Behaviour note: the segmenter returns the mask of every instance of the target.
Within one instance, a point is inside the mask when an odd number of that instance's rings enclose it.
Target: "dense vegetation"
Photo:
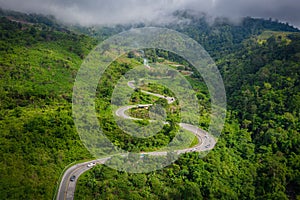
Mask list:
[[[0,199],[51,199],[57,184],[58,178],[64,167],[74,161],[91,157],[80,141],[73,124],[71,101],[73,83],[82,59],[95,44],[94,40],[82,35],[68,34],[53,30],[49,27],[42,24],[32,24],[13,22],[5,18],[0,18],[0,86],[0,144]]]
[[[91,199],[243,199],[294,199],[299,198],[299,191],[296,189],[300,187],[299,144],[300,140],[299,131],[300,127],[299,122],[299,35],[295,29],[285,24],[281,24],[270,20],[256,20],[247,17],[241,26],[232,26],[222,22],[210,27],[201,19],[204,25],[198,22],[194,22],[200,28],[190,25],[189,29],[181,28],[184,32],[193,37],[209,49],[216,60],[224,79],[228,97],[228,116],[224,131],[215,149],[208,156],[201,160],[194,154],[185,154],[173,165],[160,171],[147,174],[130,174],[117,172],[104,166],[98,166],[82,177],[76,194],[78,199],[84,198]],[[172,54],[157,51],[147,55],[152,61],[156,61],[163,57],[183,63],[180,59]],[[201,35],[206,26],[208,37]]]
[[[225,20],[219,19],[214,25],[210,25],[201,17],[190,16],[185,13],[177,13],[180,17],[190,19],[190,24],[170,25],[169,27],[188,34],[204,46],[211,54],[216,61],[224,80],[228,98],[228,113],[224,131],[215,148],[209,155],[200,160],[196,152],[183,155],[174,164],[162,170],[146,174],[129,174],[116,171],[104,166],[97,166],[80,178],[76,193],[76,199],[300,199],[300,121],[300,90],[299,86],[300,36],[297,30],[286,24],[279,23],[275,21],[246,18],[240,25],[231,25]],[[71,102],[72,88],[76,73],[83,59],[96,44],[94,39],[65,29],[50,18],[37,15],[25,15],[1,10],[0,15],[11,16],[0,18],[0,85],[0,144],[0,199],[48,199],[52,198],[60,174],[65,166],[76,160],[91,159],[90,155],[80,141],[73,124]],[[104,108],[99,118],[112,142],[127,150],[136,151],[153,150],[168,143],[173,136],[173,127],[166,126],[162,132],[149,140],[134,139],[123,134],[117,128],[112,119],[109,101],[114,85],[121,75],[138,64],[138,60],[130,56],[115,62],[100,83],[106,86],[98,90],[97,106]],[[184,64],[178,70],[189,71],[191,66],[176,55],[158,50],[146,50],[146,55],[151,62],[169,60]],[[204,113],[209,112],[209,98],[206,89],[197,73],[187,77],[196,91]],[[87,29],[75,27],[71,28],[103,39],[131,26],[118,26],[114,28],[105,28],[100,31],[94,28]],[[152,99],[136,91],[134,96],[137,103]],[[208,120],[205,114],[201,126],[207,127]],[[161,88],[148,86],[151,91],[160,92]]]

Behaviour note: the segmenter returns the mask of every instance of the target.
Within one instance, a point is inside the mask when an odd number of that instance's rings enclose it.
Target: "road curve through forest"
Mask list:
[[[74,165],[68,168],[64,173],[61,180],[57,194],[57,200],[73,200],[75,192],[76,186],[77,181],[80,175],[87,171],[91,169],[91,167],[88,167],[88,164],[93,163],[99,164],[103,164],[112,157],[107,157],[99,159]],[[193,133],[197,138],[199,142],[196,146],[190,148],[174,151],[179,154],[191,152],[200,152],[210,150],[216,145],[216,141],[210,134],[203,130],[195,126],[189,124],[181,123],[180,122],[179,126],[184,129]],[[120,108],[116,111],[116,115],[125,119],[139,120],[140,119],[133,118],[125,114],[125,111],[140,106],[151,106],[151,104],[147,104],[145,105],[135,105],[125,106]],[[161,98],[163,98],[167,100],[169,104],[173,103],[176,99],[173,97],[169,97],[141,90],[143,93]],[[159,152],[144,152],[142,153],[154,156],[162,156],[167,155],[167,151],[163,151]],[[133,89],[137,89],[134,85],[134,81],[129,81],[127,85]],[[72,181],[70,180],[73,175],[76,178]],[[164,123],[167,124],[167,122]]]

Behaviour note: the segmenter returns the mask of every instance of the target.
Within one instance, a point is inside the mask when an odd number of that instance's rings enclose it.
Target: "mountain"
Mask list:
[[[183,11],[175,13],[181,20],[181,24],[169,24],[164,26],[186,34],[200,43],[210,54],[215,61],[222,75],[225,84],[228,101],[228,112],[224,130],[214,150],[201,160],[196,153],[183,154],[177,162],[162,170],[146,174],[130,174],[119,172],[104,166],[97,166],[82,176],[79,181],[76,192],[76,199],[259,199],[300,199],[300,175],[300,88],[299,84],[300,44],[300,35],[299,30],[289,25],[272,20],[245,18],[238,24],[233,24],[226,19],[220,18],[213,22],[208,22],[207,17],[202,15],[193,15]],[[83,60],[98,42],[112,35],[134,27],[142,27],[146,24],[128,25],[120,25],[112,27],[86,27],[63,25],[50,16],[27,14],[10,11],[0,10],[0,86],[0,170],[0,199],[49,199],[53,197],[61,174],[68,164],[93,158],[83,145],[75,129],[72,117],[72,91],[77,72]],[[108,108],[99,118],[106,124],[107,135],[119,146],[132,151],[160,146],[172,139],[172,130],[147,141],[139,141],[126,136],[119,130],[115,130],[115,125],[109,121],[109,98],[119,77],[137,64],[138,60],[133,59],[129,56],[115,63],[100,84],[105,84],[106,88],[97,92],[101,105]],[[162,59],[188,65],[183,59],[171,53],[158,50],[144,50],[151,61]],[[204,114],[209,112],[209,95],[199,77],[191,76],[190,80],[196,88],[198,97],[203,99]],[[209,122],[206,118],[202,123],[205,128]]]

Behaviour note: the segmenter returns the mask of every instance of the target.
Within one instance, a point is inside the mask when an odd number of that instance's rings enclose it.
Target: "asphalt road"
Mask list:
[[[91,163],[95,162],[97,164],[103,164],[111,157],[106,157],[108,158],[99,159],[83,163],[77,164],[67,169],[64,174],[61,181],[58,191],[57,196],[57,200],[73,200],[77,181],[81,174],[91,169],[92,168],[87,167],[88,164]],[[70,181],[70,179],[74,174],[76,178],[74,181]]]
[[[153,104],[144,104],[142,105],[135,105],[125,106],[120,108],[116,111],[116,115],[119,117],[121,117],[125,119],[137,120],[141,120],[143,119],[134,118],[129,116],[125,114],[126,111],[133,108],[138,108],[140,106],[147,107],[145,106],[150,106]]]
[[[87,165],[94,162],[97,164],[103,164],[112,157],[107,157],[100,159],[91,161],[79,164],[72,166],[66,170],[62,178],[58,191],[57,196],[57,200],[73,200],[75,192],[76,186],[77,181],[79,176],[85,172],[91,169]],[[191,148],[184,149],[175,151],[179,154],[190,152],[200,152],[210,150],[216,145],[216,141],[210,134],[203,130],[195,126],[189,124],[179,123],[180,127],[184,129],[193,133],[198,139],[199,143],[195,146]],[[127,119],[138,120],[138,119],[125,115],[125,111],[138,106],[139,105],[131,105],[129,106],[125,106],[120,108],[116,111],[116,115],[123,118]],[[175,98],[152,93],[142,90],[144,93],[162,98],[166,98],[169,104],[174,103]],[[167,155],[167,151],[160,152],[153,152],[141,153],[146,154],[154,156],[163,156]],[[135,90],[134,81],[128,82],[128,86]],[[70,179],[74,174],[76,178],[74,181],[70,181]],[[143,106],[149,106],[152,104],[142,105]]]
[[[161,98],[165,99],[169,102],[167,103],[170,104],[174,102],[175,102],[175,98],[174,97],[170,97],[158,94],[152,93],[147,91],[141,90],[143,93],[147,94]],[[135,84],[134,86],[135,81],[129,81],[128,84],[128,86],[132,88],[132,89],[136,89]]]

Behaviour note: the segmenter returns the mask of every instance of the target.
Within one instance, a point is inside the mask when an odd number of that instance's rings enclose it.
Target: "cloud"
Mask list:
[[[270,18],[275,18],[283,21],[287,21],[299,27],[300,27],[300,0],[25,0],[0,0],[0,5],[2,8],[25,12],[30,12],[46,14],[50,14],[67,23],[79,23],[83,25],[102,24],[112,24],[138,22],[167,22],[172,20],[171,13],[177,10],[190,9],[200,12],[205,12],[212,16],[224,16],[232,19],[236,19],[247,16]]]

